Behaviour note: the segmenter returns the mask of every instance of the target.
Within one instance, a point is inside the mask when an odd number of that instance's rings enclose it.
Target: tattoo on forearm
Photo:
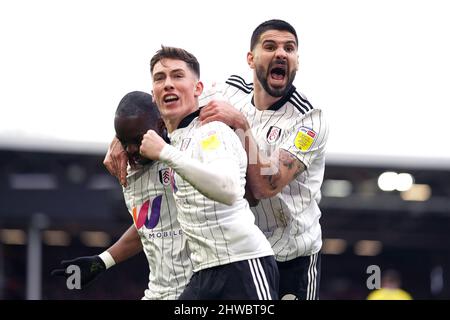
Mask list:
[[[305,168],[302,162],[298,160],[295,156],[290,153],[286,151],[282,150],[279,154],[278,161],[279,159],[279,166],[275,173],[263,176],[267,180],[272,190],[274,190],[278,188],[282,177],[281,172],[282,167],[286,168],[289,172],[293,173],[293,178],[295,179],[303,172]]]
[[[304,171],[304,167],[303,163],[298,160],[295,156],[290,153],[286,152],[281,152],[280,155],[280,163],[286,167],[290,170],[294,169],[295,171],[293,176],[295,180],[295,178],[297,178],[300,173]]]
[[[280,159],[280,162],[286,167],[290,170],[294,167],[295,163],[294,159],[290,158],[286,158],[284,159]]]

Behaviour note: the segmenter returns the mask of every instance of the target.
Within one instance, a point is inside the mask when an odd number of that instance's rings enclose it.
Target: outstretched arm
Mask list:
[[[61,261],[61,268],[55,269],[51,272],[51,276],[61,276],[67,278],[71,275],[69,268],[71,266],[77,266],[80,271],[80,281],[81,289],[85,288],[91,284],[98,276],[111,267],[133,256],[142,250],[142,245],[137,231],[133,225],[122,235],[122,236],[118,241],[105,251],[99,255],[78,257],[70,260],[65,260]]]
[[[107,250],[111,255],[115,262],[115,263],[119,263],[128,259],[133,256],[142,251],[142,243],[140,239],[139,235],[134,225],[131,225],[125,233],[109,248]]]

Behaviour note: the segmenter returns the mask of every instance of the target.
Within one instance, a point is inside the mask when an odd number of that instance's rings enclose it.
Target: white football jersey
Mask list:
[[[220,122],[212,122],[201,126],[198,120],[198,111],[183,119],[178,128],[170,134],[171,144],[189,157],[206,164],[216,159],[230,158],[238,163],[240,168],[240,196],[236,202],[230,206],[211,200],[202,194],[175,172],[172,170],[172,179],[174,194],[178,211],[178,218],[184,233],[188,238],[188,244],[195,272],[207,268],[243,260],[273,255],[273,250],[262,232],[255,224],[255,218],[244,196],[245,192],[245,179],[247,164],[247,157],[238,137],[231,128]]]
[[[191,278],[192,272],[192,264],[190,260],[185,237],[177,220],[177,212],[170,184],[170,169],[164,164],[160,162],[155,162],[133,171],[129,167],[127,178],[128,186],[123,189],[125,201],[141,239],[142,245],[148,261],[150,271],[148,288],[143,299],[172,300],[177,299]]]
[[[313,108],[306,98],[293,86],[287,95],[266,110],[259,111],[253,104],[253,83],[246,83],[240,76],[231,76],[224,84],[218,85],[204,95],[200,101],[200,105],[205,105],[211,98],[228,100],[231,104],[245,115],[251,127],[252,133],[261,151],[269,157],[278,149],[286,150],[295,156],[306,166],[306,170],[285,187],[278,194],[271,198],[261,200],[257,206],[251,208],[256,217],[256,223],[266,235],[273,248],[277,261],[287,261],[300,256],[308,256],[318,252],[322,245],[322,238],[320,222],[321,212],[318,205],[321,197],[320,189],[323,179],[325,164],[325,148],[328,136],[328,126],[324,118],[322,110]]]

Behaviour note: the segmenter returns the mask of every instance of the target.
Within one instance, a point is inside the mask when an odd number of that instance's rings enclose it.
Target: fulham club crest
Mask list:
[[[170,170],[169,168],[166,168],[159,170],[159,177],[161,184],[165,185],[163,186],[168,186],[170,183]]]
[[[267,141],[269,144],[273,144],[274,143],[278,140],[281,134],[281,129],[275,126],[271,126],[268,131],[267,134]]]

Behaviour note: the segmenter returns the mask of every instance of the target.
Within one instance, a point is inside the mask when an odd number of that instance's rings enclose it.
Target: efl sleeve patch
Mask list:
[[[305,127],[301,127],[296,136],[295,139],[294,143],[297,148],[301,151],[308,151],[313,143],[315,138],[316,134],[313,130]]]
[[[212,151],[217,149],[220,147],[221,143],[217,135],[217,133],[215,133],[203,139],[200,144],[203,151]]]

